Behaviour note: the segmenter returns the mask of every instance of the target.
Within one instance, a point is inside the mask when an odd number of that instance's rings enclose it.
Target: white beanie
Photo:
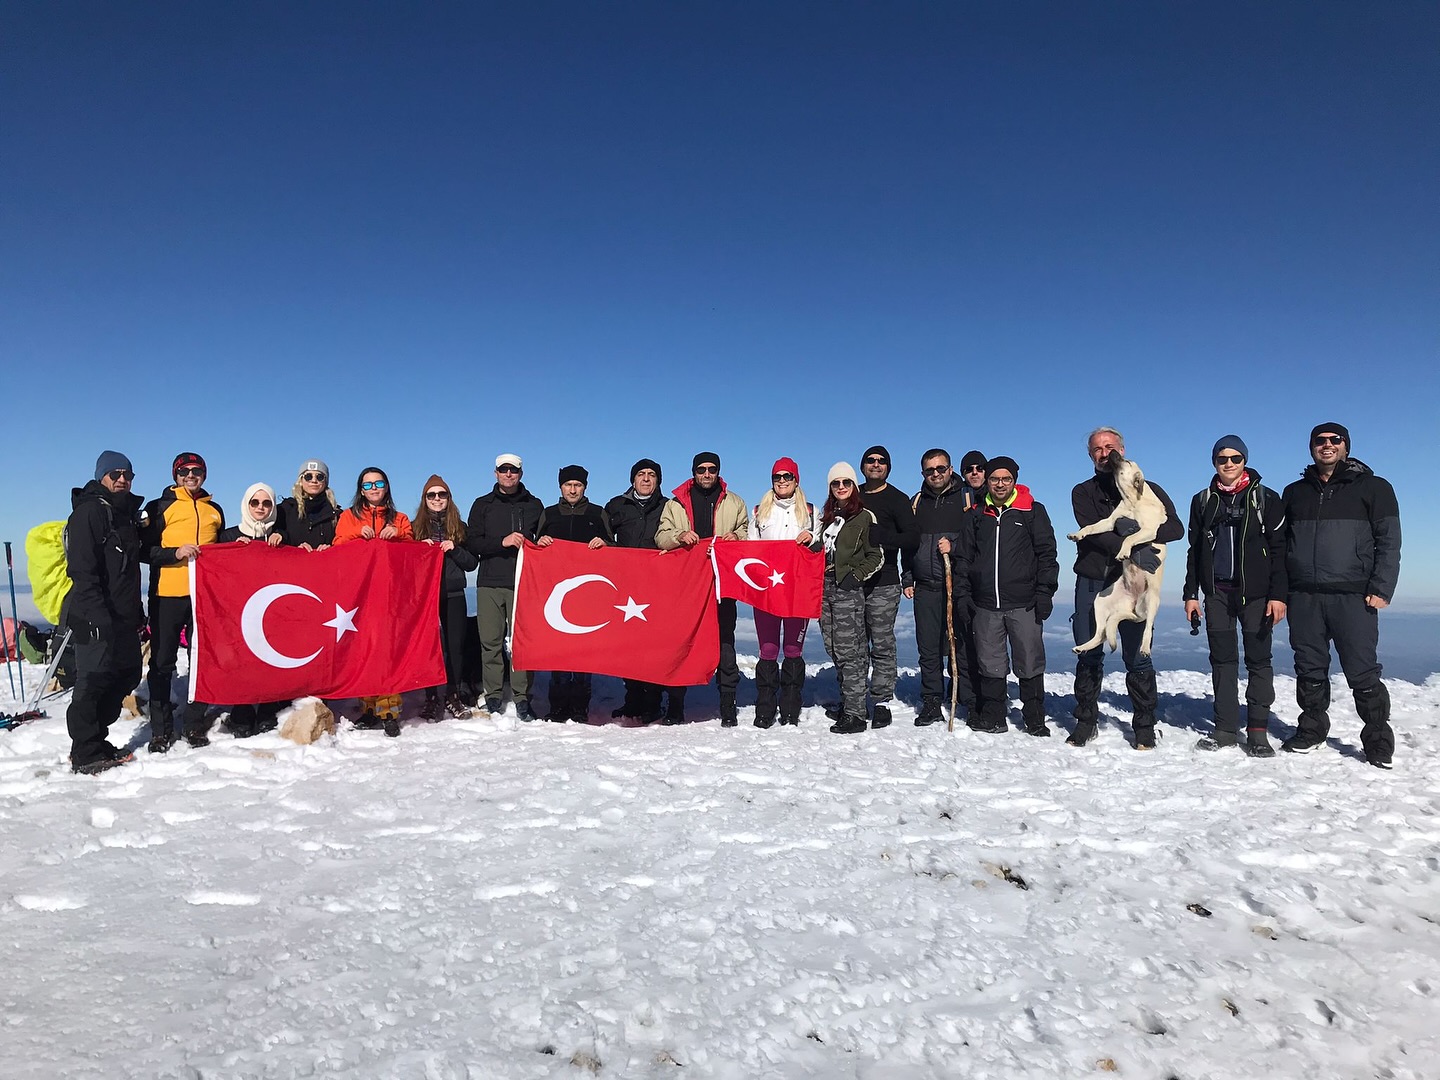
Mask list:
[[[827,487],[836,480],[845,479],[858,486],[857,474],[849,462],[841,461],[831,467],[827,475]]]

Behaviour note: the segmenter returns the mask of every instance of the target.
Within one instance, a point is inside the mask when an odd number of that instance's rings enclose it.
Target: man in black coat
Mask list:
[[[517,454],[504,453],[496,457],[496,483],[492,491],[474,500],[466,524],[466,546],[477,558],[477,624],[481,645],[485,711],[495,715],[501,711],[505,668],[504,645],[506,634],[512,630],[515,574],[519,551],[525,540],[535,540],[543,505],[523,484],[523,461]],[[529,697],[530,673],[512,669],[510,681],[517,717],[524,722],[536,719]]]
[[[1297,733],[1281,747],[1287,752],[1306,753],[1323,743],[1328,733],[1330,645],[1332,640],[1362,723],[1361,740],[1367,761],[1376,768],[1391,769],[1394,747],[1389,698],[1378,659],[1378,612],[1390,604],[1399,578],[1401,536],[1398,502],[1391,485],[1350,454],[1350,434],[1345,426],[1327,422],[1312,429],[1310,446],[1313,462],[1283,493],[1286,519],[1286,566],[1290,590],[1289,617],[1300,713]]]
[[[107,741],[108,728],[119,716],[124,698],[139,684],[142,668],[139,632],[145,620],[141,599],[139,511],[143,501],[131,491],[134,471],[128,458],[116,451],[106,451],[98,457],[93,481],[72,491],[72,511],[65,530],[68,570],[73,585],[64,602],[61,622],[71,630],[75,644],[77,678],[67,717],[73,771],[92,775],[133,760],[132,756]]]
[[[655,539],[666,498],[661,492],[662,472],[660,464],[652,459],[641,459],[632,466],[630,474],[631,486],[627,491],[611,499],[605,507],[612,531],[612,540],[616,546],[625,547],[659,549]],[[661,696],[666,689],[660,685],[633,679],[624,679],[625,693],[623,703],[612,711],[612,718],[631,717],[648,724],[657,721],[661,714]],[[684,688],[674,688],[669,694],[678,716],[683,707]]]
[[[1077,540],[1075,603],[1072,626],[1076,646],[1088,641],[1095,635],[1094,601],[1102,590],[1121,575],[1123,565],[1115,559],[1125,537],[1139,530],[1138,522],[1124,518],[1115,530]],[[1158,690],[1151,657],[1139,653],[1144,627],[1137,621],[1121,622],[1118,633],[1127,674],[1126,683],[1132,706],[1132,722],[1136,749],[1153,749]],[[1086,445],[1095,471],[1091,478],[1072,488],[1072,507],[1077,524],[1083,528],[1109,517],[1122,502],[1111,471],[1101,467],[1113,450],[1125,455],[1124,437],[1115,428],[1099,427],[1090,434]],[[1105,656],[1103,643],[1078,656],[1074,686],[1076,727],[1066,743],[1082,747],[1095,736],[1098,722],[1098,698],[1103,679]],[[1184,528],[1168,495],[1158,484],[1146,481],[1164,506],[1168,517],[1157,533],[1156,543],[1169,543],[1184,537]],[[1153,544],[1135,549],[1129,560],[1142,570],[1153,571],[1161,564]]]
[[[880,570],[864,583],[866,632],[868,648],[869,692],[873,704],[871,728],[884,728],[892,722],[891,708],[897,677],[897,652],[895,627],[902,590],[898,559],[899,553],[916,550],[919,534],[909,496],[887,483],[891,468],[890,456],[885,446],[877,445],[867,449],[862,457],[862,473],[866,479],[859,491],[862,505],[874,515],[875,521],[870,530],[870,540],[884,549],[884,561]]]

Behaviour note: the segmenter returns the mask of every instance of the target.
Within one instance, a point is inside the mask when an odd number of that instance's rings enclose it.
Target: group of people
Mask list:
[[[77,680],[68,716],[74,771],[93,774],[131,759],[105,737],[142,672],[140,634],[148,620],[150,753],[164,753],[176,740],[171,688],[181,641],[193,621],[187,565],[206,544],[235,540],[318,550],[342,543],[411,541],[439,545],[445,556],[439,611],[447,684],[427,690],[423,719],[500,712],[507,680],[518,719],[535,720],[531,673],[511,668],[504,645],[513,623],[516,562],[524,543],[572,542],[670,550],[718,539],[789,540],[825,554],[821,632],[838,677],[841,700],[830,712],[833,733],[850,734],[891,724],[897,678],[896,623],[902,597],[912,601],[922,680],[916,726],[942,721],[947,656],[954,695],[976,732],[1007,732],[1008,674],[1016,675],[1025,733],[1046,737],[1044,631],[1060,581],[1057,542],[1048,511],[1021,482],[1015,458],[969,451],[955,471],[949,451],[936,447],[921,455],[921,489],[912,497],[890,484],[890,452],[878,444],[862,454],[860,476],[847,461],[831,467],[821,510],[806,500],[793,458],[775,460],[769,489],[753,510],[726,484],[717,452],[696,453],[689,477],[665,497],[660,463],[644,457],[631,467],[629,488],[600,507],[587,499],[588,471],[576,464],[559,470],[559,499],[548,507],[525,487],[522,457],[508,452],[495,458],[495,482],[462,519],[443,477],[429,477],[412,518],[399,511],[383,469],[362,469],[349,507],[340,507],[323,460],[307,460],[283,501],[263,482],[249,486],[233,527],[205,490],[206,461],[182,452],[172,463],[172,486],[142,508],[129,459],[114,450],[100,454],[92,481],[74,490],[66,537],[72,589],[61,617],[76,641]],[[1240,436],[1225,435],[1212,446],[1213,479],[1190,502],[1184,606],[1194,625],[1205,622],[1213,678],[1215,730],[1197,744],[1204,751],[1240,746],[1256,758],[1275,754],[1267,733],[1274,692],[1271,646],[1275,626],[1288,617],[1296,667],[1299,728],[1282,749],[1306,753],[1327,738],[1331,642],[1355,698],[1366,760],[1389,769],[1394,754],[1388,695],[1379,675],[1377,614],[1393,597],[1401,555],[1398,504],[1392,487],[1352,456],[1346,427],[1322,423],[1310,433],[1311,465],[1280,494],[1263,485]],[[809,620],[756,612],[755,726],[798,724],[806,670],[802,654]],[[1121,517],[1114,530],[1077,540],[1073,632],[1077,647],[1095,636],[1094,599],[1121,576],[1120,546],[1140,525]],[[1094,473],[1071,490],[1072,513],[1081,527],[1108,519],[1122,503],[1108,463],[1126,447],[1119,431],[1101,426],[1086,441]],[[1119,631],[1136,749],[1154,748],[1158,697],[1154,664],[1141,648],[1142,625],[1128,621]],[[1083,746],[1096,736],[1105,657],[1102,645],[1076,658],[1071,745]],[[612,716],[683,723],[686,689],[626,680],[623,702]],[[720,600],[717,682],[722,726],[738,725],[735,600]],[[551,672],[548,720],[585,720],[591,704],[590,673]],[[1160,568],[1160,549],[1188,532],[1163,488],[1149,484],[1168,514],[1153,543],[1137,546],[1124,561],[1148,573]],[[472,694],[464,677],[467,575],[474,571],[481,672]],[[357,725],[399,735],[400,696],[365,697]],[[272,727],[281,703],[233,708],[228,723],[239,737]],[[208,705],[192,701],[183,711],[181,733],[193,746],[208,743]],[[1248,675],[1244,738],[1240,731],[1237,628]],[[148,617],[140,595],[140,566],[150,566]]]

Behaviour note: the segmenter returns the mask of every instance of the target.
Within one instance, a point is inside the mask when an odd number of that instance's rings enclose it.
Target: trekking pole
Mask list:
[[[946,623],[951,669],[951,704],[947,730],[953,733],[955,715],[957,706],[959,673],[958,668],[956,640],[954,629],[953,584],[949,552],[944,552],[942,556],[945,573],[946,615]]]
[[[0,638],[4,638],[7,660],[7,674],[10,678],[11,693],[18,701],[24,690],[23,681],[23,663],[20,656],[18,639],[20,632],[13,570],[12,543],[7,541],[4,545],[5,555],[9,579],[9,589],[11,602],[13,631],[15,640],[10,642],[8,633],[0,633]],[[16,675],[10,668],[12,649],[19,676],[19,693],[16,689]]]

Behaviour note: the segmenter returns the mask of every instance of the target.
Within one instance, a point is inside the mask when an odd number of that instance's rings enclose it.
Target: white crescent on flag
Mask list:
[[[581,626],[568,620],[563,611],[563,602],[570,592],[587,583],[602,582],[615,590],[614,584],[606,576],[595,574],[584,574],[564,579],[556,584],[547,598],[543,608],[545,621],[555,630],[569,634],[578,635],[591,633],[601,629],[609,624],[609,620],[590,626]]]
[[[263,662],[273,667],[284,669],[297,668],[309,663],[319,656],[323,649],[318,650],[304,658],[291,657],[276,650],[265,636],[263,622],[267,610],[274,601],[286,595],[304,595],[320,603],[320,598],[308,590],[294,584],[280,583],[265,586],[256,591],[245,603],[241,616],[241,627],[244,641],[254,655]]]
[[[751,565],[763,566],[767,571],[771,569],[763,560],[756,558],[743,558],[736,563],[734,569],[735,573],[747,586],[758,591],[765,591],[770,585],[761,585],[752,580],[746,572],[746,568]]]

